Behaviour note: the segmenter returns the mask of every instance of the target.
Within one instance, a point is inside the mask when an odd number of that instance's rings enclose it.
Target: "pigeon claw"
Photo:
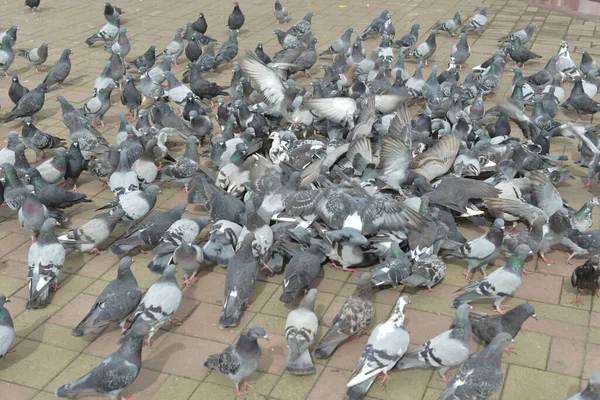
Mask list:
[[[184,281],[184,285],[187,287],[194,283],[197,279],[196,278],[196,273],[193,273],[191,276]]]
[[[581,296],[579,292],[576,297],[576,298],[573,303],[578,307],[584,304],[581,300]]]
[[[150,335],[149,335],[144,339],[144,343],[150,348],[152,347],[150,341]]]
[[[334,268],[338,270],[343,269],[333,260],[331,260],[331,263]]]
[[[173,325],[179,326],[183,324],[183,321],[173,318],[171,318],[169,322],[170,322],[172,326]]]
[[[391,378],[390,377],[387,373],[383,372],[378,376],[378,379],[377,379],[381,384],[382,386],[386,388],[389,386]]]
[[[471,277],[471,275],[469,271],[466,271],[463,273],[465,277],[466,282],[467,280],[467,282],[471,282],[474,280]]]
[[[504,349],[504,351],[508,354],[513,354],[517,355],[518,354],[517,351],[507,346]]]

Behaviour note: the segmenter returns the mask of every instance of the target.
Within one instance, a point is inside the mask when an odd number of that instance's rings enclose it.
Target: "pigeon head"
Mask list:
[[[464,329],[468,328],[469,334],[471,331],[469,316],[469,314],[473,307],[466,303],[459,306],[457,310],[455,323],[455,327]]]
[[[489,357],[492,353],[497,353],[501,354],[505,347],[514,342],[513,338],[510,334],[505,332],[501,332],[495,336],[491,343],[483,350],[482,355],[485,357]]]
[[[268,340],[268,337],[265,330],[262,327],[258,326],[254,326],[249,329],[246,334],[249,337],[256,339],[263,339]]]
[[[509,318],[512,316],[516,316],[516,320],[520,320],[521,325],[527,318],[531,317],[537,320],[538,319],[535,313],[534,307],[531,304],[525,303],[514,308],[505,314]]]
[[[173,208],[170,211],[171,214],[177,216],[181,217],[187,210],[185,205],[181,204],[177,205]]]
[[[130,329],[125,336],[121,337],[121,339],[117,342],[122,345],[121,352],[132,353],[141,350],[142,341],[140,339],[148,335],[151,331],[151,327],[149,323],[140,318],[138,318]]]
[[[118,277],[120,278],[124,278],[132,275],[131,269],[131,265],[135,262],[134,261],[131,257],[127,256],[122,258],[119,264],[118,271]]]
[[[147,194],[155,196],[162,193],[159,186],[157,185],[150,185],[144,190]]]
[[[505,226],[504,220],[500,218],[498,218],[494,220],[493,225],[496,229],[497,228],[504,230]]]
[[[586,202],[587,205],[590,206],[599,206],[600,208],[600,199],[599,201],[598,197],[592,196],[590,196]]]
[[[17,74],[13,74],[12,77],[12,82],[19,82],[19,80]]]
[[[6,303],[11,301],[5,296],[7,295],[1,294],[0,295],[0,306],[2,306]]]

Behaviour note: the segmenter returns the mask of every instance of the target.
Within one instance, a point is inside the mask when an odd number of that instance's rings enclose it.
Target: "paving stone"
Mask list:
[[[13,399],[30,399],[38,392],[34,389],[8,382],[0,382],[0,399],[4,400]]]
[[[202,302],[186,322],[178,328],[177,332],[184,335],[187,335],[229,344],[234,343],[240,335],[246,328],[248,324],[254,317],[255,313],[244,311],[241,317],[239,326],[231,329],[225,329],[219,328],[218,320],[222,310],[222,306],[214,305]]]
[[[40,342],[50,345],[75,351],[80,352],[88,346],[94,339],[94,335],[90,335],[82,337],[75,337],[71,335],[71,329],[49,323],[45,323],[28,336],[29,340]]]
[[[527,399],[540,398],[566,399],[578,392],[579,384],[579,380],[574,378],[526,367],[511,365],[506,378],[502,396],[502,400],[507,400],[521,398]]]
[[[558,337],[552,338],[552,340],[549,358],[548,359],[548,371],[575,377],[580,377],[585,353],[585,347],[584,343],[570,340]]]
[[[315,368],[315,373],[310,375],[301,377],[292,375],[288,373],[284,373],[281,378],[277,383],[271,394],[272,397],[283,400],[304,400],[318,379],[324,368],[325,367],[316,363]]]
[[[52,316],[54,314],[56,314],[59,308],[50,304],[44,308],[35,310],[28,310],[19,315],[16,319],[13,319],[14,326],[17,336],[25,337],[36,329]]]

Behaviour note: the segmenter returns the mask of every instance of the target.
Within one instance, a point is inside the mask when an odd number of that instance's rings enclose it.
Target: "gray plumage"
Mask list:
[[[61,398],[73,398],[79,394],[98,394],[107,396],[112,400],[117,400],[121,398],[121,392],[125,390],[137,377],[142,367],[141,355],[144,335],[148,332],[149,328],[147,324],[140,324],[130,335],[123,337],[120,341],[121,347],[109,356],[101,363],[81,378],[74,382],[62,386],[56,390],[55,396]]]
[[[534,31],[538,26],[534,23],[530,23],[526,28],[512,33],[506,36],[499,39],[498,42],[506,42],[510,43],[513,38],[518,38],[521,42],[521,44],[525,44],[532,38]]]
[[[105,63],[105,67],[98,78],[97,77],[94,83],[93,93],[96,94],[101,90],[99,89],[104,89],[111,85],[115,85],[115,82],[111,75],[111,63],[112,62],[108,61]]]
[[[76,193],[60,188],[45,181],[37,170],[32,168],[27,171],[27,173],[34,188],[36,196],[46,207],[53,208],[67,208],[80,203],[88,203],[92,201],[83,194]]]
[[[100,41],[109,42],[113,42],[117,37],[119,33],[120,29],[120,22],[119,15],[115,13],[109,18],[107,23],[99,30],[93,35],[86,39],[85,43],[89,46],[91,46],[95,43]]]
[[[375,309],[373,301],[374,297],[371,284],[371,273],[364,273],[360,276],[358,285],[352,296],[346,300],[342,307],[332,322],[328,330],[315,349],[315,357],[320,359],[330,357],[338,346],[350,338],[359,336],[363,330],[367,328],[375,315]]]
[[[25,231],[31,238],[33,243],[37,237],[44,223],[49,216],[47,208],[39,201],[35,195],[27,193],[18,214],[18,218],[21,225]]]
[[[523,323],[530,317],[537,319],[534,308],[531,304],[525,303],[510,310],[505,314],[501,315],[497,314],[485,314],[473,312],[469,315],[471,322],[472,333],[479,339],[488,344],[492,341],[495,336],[502,332],[506,332],[514,338],[518,335]]]
[[[129,315],[137,308],[142,296],[141,290],[134,275],[131,270],[131,266],[133,262],[132,257],[123,257],[120,262],[117,273],[117,278],[108,283],[97,298],[89,312],[77,326],[70,332],[74,336],[82,336],[111,323],[117,323],[123,329]]]
[[[19,139],[19,134],[15,131],[10,131],[7,138],[8,142],[7,145],[0,150],[0,165],[6,163],[14,165],[15,161],[15,149],[21,142]]]
[[[12,47],[10,36],[6,35],[0,40],[0,71],[4,73],[4,76],[8,76],[7,71],[11,66],[15,58],[15,54]]]
[[[434,29],[425,41],[415,48],[408,54],[406,58],[415,58],[427,65],[427,60],[434,54],[437,49],[437,45],[436,41],[437,31]]]
[[[136,174],[142,188],[153,183],[155,181],[158,174],[158,167],[156,164],[154,151],[157,145],[157,139],[152,137],[145,145],[144,153],[132,164],[131,169]]]
[[[471,49],[469,45],[468,45],[466,33],[461,33],[460,38],[458,44],[452,47],[451,56],[454,57],[455,64],[459,66],[459,69],[461,69],[463,64],[465,64],[471,54]]]
[[[109,187],[112,193],[118,198],[124,194],[130,192],[135,191],[140,189],[138,177],[135,171],[133,171],[128,159],[128,155],[126,150],[120,150],[120,159],[118,167],[110,176],[109,181]]]
[[[314,308],[317,295],[317,289],[312,288],[302,300],[299,306],[288,314],[285,327],[285,336],[288,348],[286,366],[286,371],[293,375],[308,375],[314,373],[315,369],[309,350],[315,339],[318,327],[318,319],[314,312]]]
[[[234,255],[238,242],[238,238],[242,230],[241,226],[233,222],[226,220],[218,220],[212,227],[209,233],[209,239],[203,249],[206,261],[214,263],[223,267],[227,267],[229,261]]]
[[[403,53],[413,47],[416,43],[418,39],[419,35],[419,30],[420,26],[419,24],[415,24],[411,27],[411,31],[395,42],[395,46],[400,48],[400,52]]]
[[[153,209],[157,199],[157,194],[162,193],[157,185],[151,185],[142,190],[140,190],[127,193],[123,195],[118,199],[98,209],[98,210],[116,207],[124,211],[125,213],[123,219],[129,221],[135,221],[142,218]]]
[[[71,140],[77,142],[84,157],[88,158],[93,155],[106,154],[109,150],[108,142],[86,118],[81,110],[75,110],[73,106],[62,96],[57,96],[57,100],[61,105],[63,122],[69,130]]]
[[[27,309],[36,309],[46,307],[48,300],[49,287],[52,283],[58,288],[57,279],[59,274],[64,264],[66,252],[64,248],[58,241],[54,233],[54,226],[58,225],[57,221],[52,218],[48,218],[43,224],[36,242],[29,247],[28,260],[28,269],[29,299],[26,305]]]
[[[141,68],[145,68],[147,72],[153,67],[156,61],[156,45],[151,45],[146,52],[138,57],[127,66],[127,69],[133,68],[137,68],[139,71]]]
[[[98,121],[104,126],[103,120],[104,116],[111,106],[111,100],[110,98],[112,91],[115,87],[114,82],[107,87],[100,89],[97,94],[84,104],[82,110],[85,116],[89,118],[92,123]]]
[[[11,301],[3,294],[0,294],[0,358],[4,358],[11,348],[12,343],[15,337],[15,331],[12,318],[9,312],[5,307],[4,304]]]
[[[467,23],[463,29],[463,32],[469,33],[471,32],[475,32],[480,35],[482,29],[484,29],[488,22],[487,12],[488,8],[488,5],[483,5],[479,13],[470,18]]]
[[[243,25],[245,21],[245,17],[240,8],[238,2],[234,2],[234,7],[232,12],[229,16],[227,25],[230,30],[235,30],[239,32]]]
[[[223,328],[228,327],[234,327],[238,326],[242,307],[246,305],[257,280],[259,269],[259,265],[257,257],[253,254],[253,243],[255,238],[253,233],[248,233],[244,238],[239,248],[233,257],[229,261],[227,265],[227,272],[224,290],[224,297],[223,308],[219,320],[219,326]]]
[[[55,184],[63,180],[65,174],[67,169],[67,162],[66,157],[67,151],[64,147],[60,147],[54,152],[54,157],[44,162],[37,167],[36,168],[39,172],[43,179],[47,181],[50,184]]]
[[[278,23],[287,23],[290,19],[289,15],[289,11],[281,4],[279,0],[275,0],[274,3],[274,15]]]
[[[257,338],[269,340],[263,327],[255,326],[241,334],[236,344],[228,347],[220,354],[215,354],[208,357],[204,364],[205,368],[215,369],[222,373],[227,375],[235,384],[237,396],[245,397],[240,390],[240,386],[255,371],[259,365],[262,353],[260,346],[258,345]]]
[[[9,115],[5,118],[5,122],[9,122],[17,118],[31,117],[41,110],[44,104],[46,85],[42,83],[35,88],[27,93],[24,94],[19,101],[11,111]]]
[[[230,33],[229,40],[224,43],[215,57],[215,62],[212,68],[213,71],[217,70],[222,63],[230,64],[233,59],[237,56],[239,50],[237,38],[238,34],[237,31],[232,30]]]
[[[19,177],[15,168],[12,164],[5,163],[0,166],[0,171],[4,172],[4,178],[5,176],[3,194],[4,201],[11,210],[16,211],[20,209],[25,201],[26,195],[30,193],[29,191]]]
[[[290,260],[285,269],[282,293],[279,300],[286,303],[291,303],[303,289],[307,288],[317,276],[321,269],[321,264],[325,258],[320,243],[313,243],[309,249],[296,253]]]
[[[352,28],[348,28],[341,37],[335,42],[325,51],[319,54],[319,58],[325,55],[330,55],[343,54],[347,52],[351,45],[351,36],[354,31]]]
[[[159,280],[150,286],[133,315],[133,322],[129,330],[135,332],[137,326],[146,324],[150,327],[146,342],[149,346],[151,339],[154,335],[166,322],[170,320],[181,304],[182,294],[175,276],[176,271],[175,265],[170,264],[165,270]]]
[[[136,161],[137,161],[144,151],[144,147],[140,139],[136,133],[132,125],[126,125],[125,130],[127,134],[126,138],[119,145],[120,150],[126,153],[127,157],[128,164],[131,165]]]
[[[462,11],[457,11],[454,16],[454,17],[442,23],[435,26],[434,29],[440,31],[447,32],[449,36],[452,35],[453,37],[457,31],[461,28],[462,24],[461,17],[462,15]]]
[[[203,251],[201,247],[190,243],[183,243],[177,247],[173,253],[173,262],[180,268],[184,275],[186,287],[195,281],[195,277],[200,267],[204,261]]]
[[[438,400],[470,399],[475,400],[482,400],[487,398],[493,394],[502,386],[504,379],[501,369],[501,364],[502,354],[505,346],[512,342],[512,337],[507,333],[499,333],[494,339],[484,350],[474,354],[462,365]]]
[[[411,269],[411,275],[399,282],[403,285],[410,287],[425,287],[429,290],[443,279],[446,273],[447,268],[446,263],[434,256],[426,257],[421,256],[413,265]]]
[[[11,47],[15,45],[17,38],[17,32],[20,26],[16,25],[12,25],[10,28],[5,31],[1,32],[0,33],[0,42],[1,44],[4,39],[4,37],[8,37],[9,39],[9,43]]]
[[[36,154],[36,160],[40,159],[40,154],[43,154],[45,149],[55,149],[66,145],[65,140],[42,131],[32,123],[31,117],[26,117],[24,120],[24,125],[21,133],[23,142],[28,148],[33,150]]]
[[[114,211],[95,215],[92,219],[80,227],[70,230],[65,234],[58,238],[65,247],[70,248],[74,248],[81,252],[98,251],[102,244],[109,239],[110,235],[125,213],[123,210],[118,210]]]
[[[162,54],[167,57],[170,57],[177,66],[177,58],[183,53],[184,49],[184,43],[181,35],[184,30],[183,28],[178,28],[174,37],[173,41],[167,45],[167,47],[163,50]]]
[[[457,307],[464,303],[468,303],[472,301],[483,300],[489,299],[494,300],[494,307],[501,312],[501,304],[507,296],[514,294],[521,284],[524,264],[526,258],[532,254],[531,249],[526,244],[521,244],[516,248],[514,253],[508,260],[506,265],[498,269],[486,277],[480,279],[460,289],[461,290],[468,290],[453,300],[452,306]]]
[[[195,136],[191,136],[186,141],[186,146],[184,155],[175,163],[167,166],[159,173],[159,180],[164,181],[169,181],[184,182],[186,187],[198,170],[199,160],[198,150],[197,148],[199,141]]]
[[[121,102],[129,111],[131,118],[135,118],[137,114],[138,109],[142,102],[142,96],[140,92],[135,85],[135,84],[131,75],[126,75],[126,83],[124,88],[121,94]]]
[[[595,372],[591,377],[584,391],[573,396],[567,400],[600,400],[600,372]]]
[[[509,55],[514,61],[523,65],[528,61],[532,59],[542,58],[542,56],[532,52],[527,47],[523,46],[519,38],[514,37],[512,40],[511,46],[509,48]]]
[[[105,46],[105,50],[110,53],[117,54],[123,59],[125,59],[131,50],[131,46],[126,34],[129,31],[125,28],[121,28],[119,31],[118,38],[113,44]]]
[[[392,241],[388,254],[385,259],[378,265],[371,268],[372,280],[372,285],[376,287],[382,287],[391,286],[397,288],[401,281],[407,278],[411,273],[411,268],[412,264],[397,242]]]
[[[387,321],[376,326],[373,330],[369,338],[356,367],[347,385],[348,388],[345,394],[345,398],[352,400],[361,400],[365,398],[370,387],[377,377],[382,373],[384,382],[389,379],[388,373],[405,353],[409,345],[409,333],[405,330],[404,325],[407,307],[410,302],[407,296],[401,296],[397,301],[394,309]]]
[[[472,340],[471,327],[469,316],[472,306],[464,304],[458,308],[455,322],[451,330],[446,331],[407,353],[400,359],[394,368],[396,370],[401,370],[413,368],[428,368],[432,367],[437,368],[439,374],[443,379],[447,380],[446,375],[449,369],[462,363],[468,358]]]
[[[52,85],[57,83],[62,86],[65,80],[69,76],[71,69],[71,65],[70,54],[72,54],[71,49],[65,49],[62,53],[60,58],[50,69],[46,77],[43,82],[46,86],[46,91],[48,91]]]

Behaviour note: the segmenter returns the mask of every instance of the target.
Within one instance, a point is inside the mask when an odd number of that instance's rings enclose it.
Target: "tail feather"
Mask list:
[[[348,388],[345,394],[345,398],[352,400],[361,400],[365,398],[369,389],[377,377],[376,376],[368,379],[364,381],[359,384],[349,387]]]
[[[333,346],[328,346],[320,348],[315,349],[315,350],[314,354],[317,359],[325,359],[330,357],[337,347],[337,345],[331,345]]]
[[[307,350],[294,360],[291,360],[291,352],[288,351],[287,362],[286,368],[287,372],[293,375],[309,375],[315,373],[315,367],[312,361],[310,354],[308,350]]]
[[[224,328],[227,327],[236,327],[239,325],[240,313],[241,313],[240,308],[235,303],[237,302],[229,296],[225,301],[219,320],[219,326]]]
[[[153,259],[147,266],[152,272],[158,274],[162,274],[169,264],[172,258],[173,254],[174,253],[170,252],[164,254],[156,255]]]
[[[413,274],[401,281],[402,284],[411,287],[417,287],[423,285],[427,283],[427,279],[424,277],[420,275],[416,274]]]
[[[408,353],[403,356],[397,363],[394,368],[394,370],[403,370],[413,368],[428,368],[429,366],[428,364],[418,359],[418,353]]]
[[[452,307],[458,307],[462,304],[471,302],[472,301],[488,299],[488,297],[483,295],[479,294],[472,290],[472,291],[467,292],[462,294],[453,300]]]
[[[88,375],[87,375],[72,383],[66,384],[57,389],[54,395],[59,398],[73,398],[80,394],[89,393],[95,393],[96,391],[90,388],[86,388],[85,385]]]

